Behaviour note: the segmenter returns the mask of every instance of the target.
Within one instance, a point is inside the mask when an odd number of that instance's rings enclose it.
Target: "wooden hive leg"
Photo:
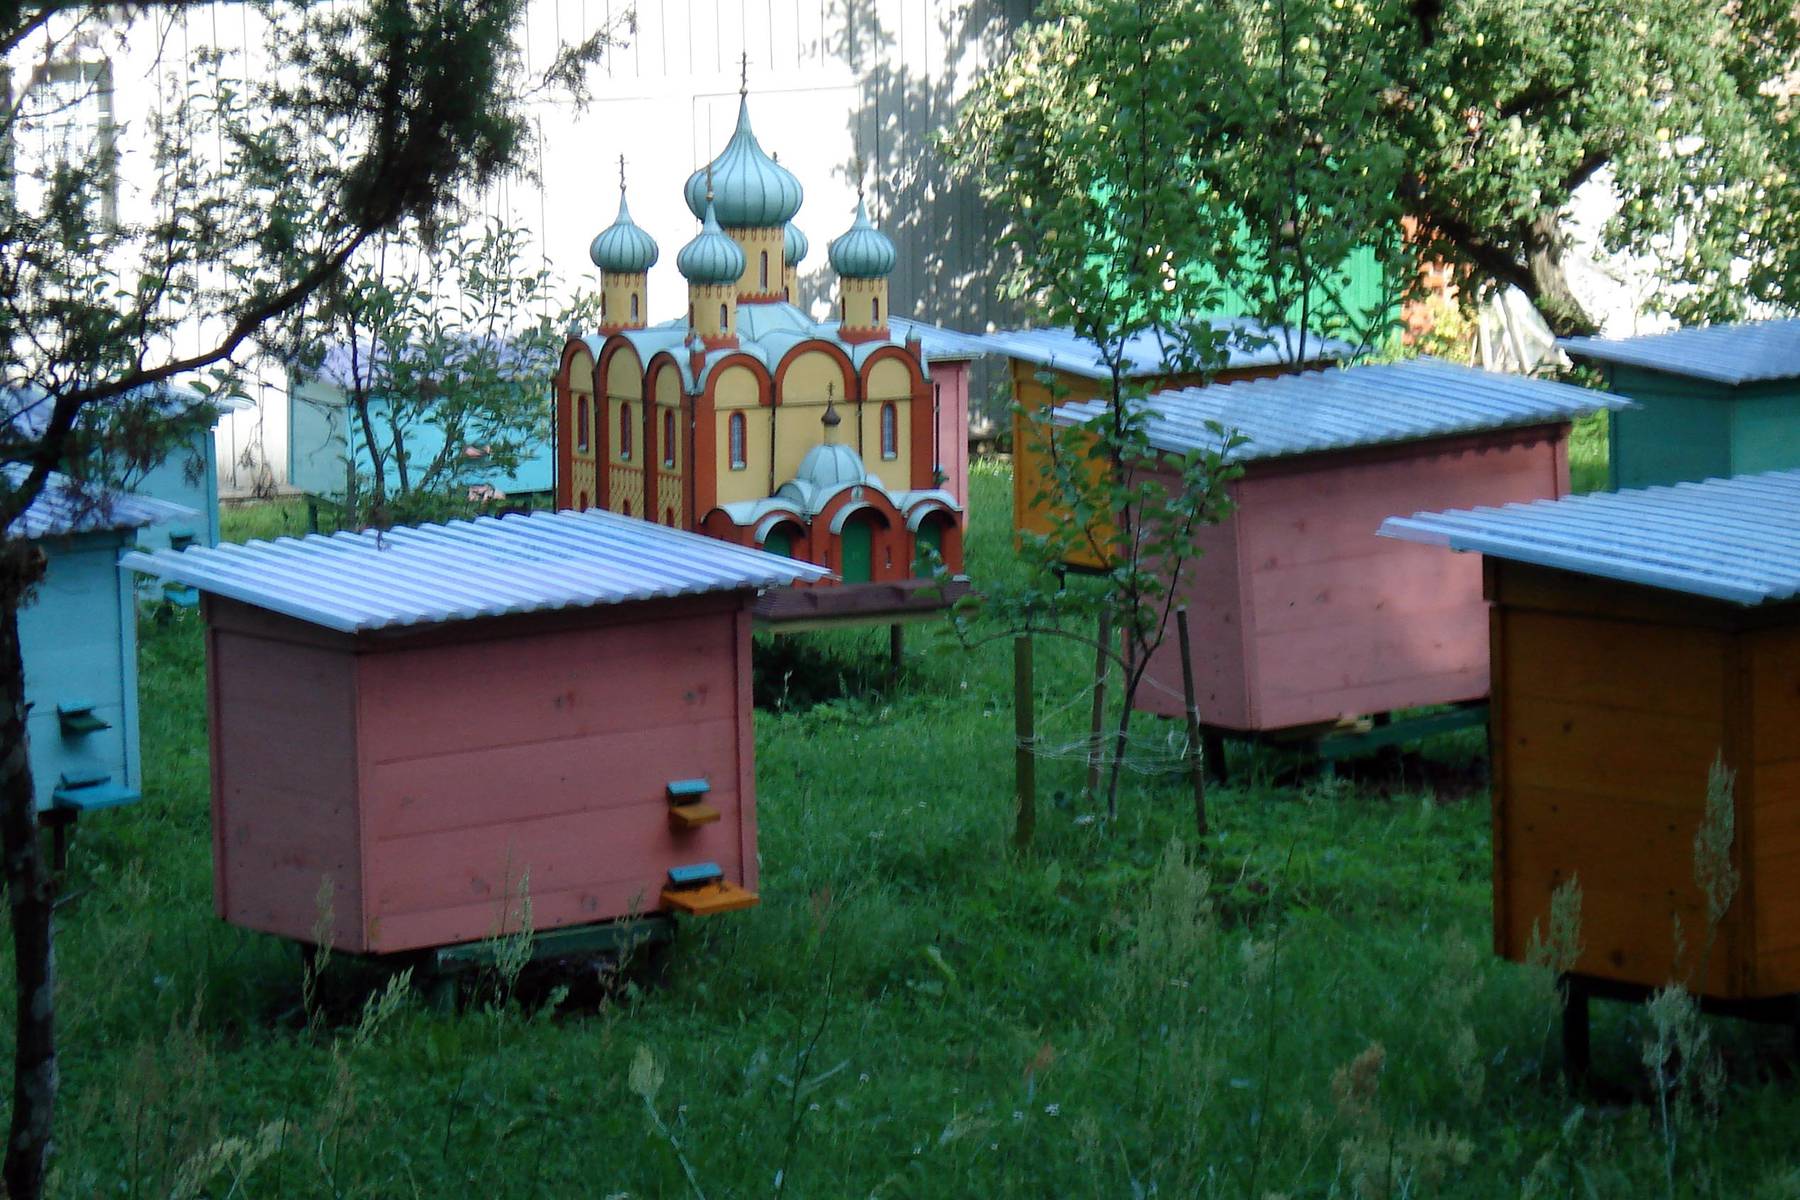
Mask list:
[[[1584,981],[1573,975],[1563,975],[1559,982],[1562,994],[1562,1045],[1564,1074],[1571,1084],[1581,1083],[1588,1076],[1591,1060],[1589,994]]]
[[[1223,786],[1229,783],[1229,774],[1226,762],[1224,736],[1215,729],[1204,729],[1203,734],[1203,761],[1207,776],[1210,782]]]

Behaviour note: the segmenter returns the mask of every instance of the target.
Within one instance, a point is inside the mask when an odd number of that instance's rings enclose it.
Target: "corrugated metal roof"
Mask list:
[[[185,385],[164,381],[135,388],[110,401],[84,406],[83,416],[88,419],[104,419],[110,409],[115,409],[125,403],[136,404],[153,401],[164,415],[175,418],[202,404],[211,405],[217,415],[254,409],[255,402],[246,397],[219,394],[207,395]],[[0,422],[10,423],[22,436],[37,437],[42,433],[49,419],[52,405],[49,393],[34,385],[0,387]]]
[[[1270,378],[1161,392],[1147,399],[1155,414],[1148,423],[1151,442],[1158,449],[1175,453],[1219,448],[1221,439],[1208,422],[1242,433],[1248,441],[1228,456],[1237,462],[1567,420],[1595,410],[1630,407],[1632,402],[1610,393],[1426,359],[1302,372]],[[1107,400],[1071,403],[1057,410],[1058,424],[1069,425],[1089,421],[1106,410]]]
[[[67,476],[52,471],[40,495],[8,528],[8,535],[30,539],[109,530],[129,530],[165,521],[187,519],[199,514],[183,505],[122,492],[95,491],[82,488]],[[17,487],[30,472],[24,464],[12,463],[3,469],[10,485]]]
[[[921,321],[895,316],[889,318],[890,328],[895,335],[903,340],[918,338],[927,361],[968,361],[986,356],[991,350],[983,335],[970,334]]]
[[[1242,319],[1205,322],[1201,324],[1223,335],[1225,359],[1220,369],[1233,370],[1302,362],[1333,362],[1352,356],[1357,348],[1346,342],[1310,334],[1306,336],[1304,359],[1299,355],[1299,330],[1263,326],[1252,321]],[[1095,344],[1065,327],[1004,331],[970,336],[984,344],[989,352],[1095,379],[1110,378]],[[1163,330],[1141,330],[1126,341],[1123,352],[1127,378],[1142,378],[1168,374],[1174,343]]]
[[[1530,503],[1389,518],[1381,526],[1380,535],[1486,554],[1516,561],[1748,605],[1793,599],[1800,594],[1800,471],[1786,471],[1612,493],[1598,493]]]
[[[121,560],[128,567],[331,629],[355,632],[524,613],[592,607],[667,597],[780,586],[827,576],[825,568],[599,510],[511,515],[388,530],[288,538],[180,551],[135,552]]]
[[[1800,378],[1800,318],[1686,328],[1667,333],[1620,339],[1581,337],[1559,339],[1558,345],[1572,357],[1646,368],[1692,378],[1733,385],[1753,382]]]

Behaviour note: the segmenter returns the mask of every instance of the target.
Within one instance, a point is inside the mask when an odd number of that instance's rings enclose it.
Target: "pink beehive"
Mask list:
[[[749,606],[757,590],[817,575],[808,565],[609,513],[526,515],[389,531],[130,556],[127,564],[201,589],[206,613],[216,911],[233,924],[311,943],[327,890],[334,947],[371,955],[457,944],[516,930],[527,895],[534,929],[545,930],[676,908],[707,912],[754,903],[757,871],[751,724]],[[700,889],[670,889],[684,871]]]
[[[1189,609],[1196,693],[1202,722],[1211,728],[1250,733],[1319,725],[1362,714],[1480,699],[1489,693],[1487,613],[1479,564],[1375,536],[1385,517],[1428,509],[1490,505],[1564,495],[1568,491],[1567,434],[1575,416],[1630,402],[1586,389],[1426,360],[1303,373],[1161,393],[1150,398],[1152,443],[1162,451],[1218,450],[1224,428],[1249,439],[1231,455],[1244,469],[1231,489],[1236,511],[1221,525],[1200,529],[1178,590]],[[1184,692],[1177,639],[1171,635],[1152,658],[1138,706],[1161,715],[1181,716]],[[1077,423],[1102,412],[1100,400],[1059,409],[1059,423]]]

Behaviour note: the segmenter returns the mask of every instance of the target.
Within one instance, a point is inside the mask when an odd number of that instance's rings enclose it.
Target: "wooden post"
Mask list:
[[[1015,847],[1022,850],[1030,844],[1035,828],[1035,725],[1032,639],[1029,634],[1021,634],[1014,637],[1015,708],[1015,785],[1017,805],[1014,835]]]
[[[1590,1035],[1589,996],[1583,981],[1572,975],[1565,974],[1559,981],[1563,993],[1562,1034],[1563,1061],[1565,1076],[1571,1084],[1581,1083],[1588,1074],[1591,1060]]]
[[[1088,760],[1087,791],[1090,798],[1097,801],[1099,797],[1101,767],[1104,756],[1102,751],[1106,680],[1110,666],[1111,617],[1110,610],[1102,608],[1098,621]]]
[[[1215,730],[1207,730],[1203,729],[1203,766],[1212,782],[1221,785],[1228,783],[1229,779],[1225,755],[1225,740],[1223,735]]]
[[[1208,833],[1208,823],[1206,809],[1204,758],[1191,655],[1191,648],[1186,605],[1179,605],[1175,612],[1181,659],[1186,717],[1186,751],[1193,794],[1197,837],[1204,839]]]

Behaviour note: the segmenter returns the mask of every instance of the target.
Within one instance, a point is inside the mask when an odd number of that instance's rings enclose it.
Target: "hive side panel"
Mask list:
[[[738,750],[737,609],[714,607],[697,614],[656,616],[661,605],[645,604],[642,619],[595,628],[564,628],[494,637],[473,623],[465,640],[372,652],[363,657],[361,699],[367,769],[369,942],[381,952],[457,943],[515,930],[522,920],[521,894],[529,897],[531,924],[540,930],[654,910],[669,867],[700,861],[717,861],[730,881],[745,882]],[[670,828],[667,784],[694,777],[709,780],[706,801],[722,819],[684,832]]]
[[[1612,412],[1610,469],[1613,488],[1635,488],[1722,476],[1731,473],[1730,403],[1716,394],[1720,386],[1649,371],[1620,366],[1612,372],[1612,390],[1639,402],[1638,408]]]
[[[1235,515],[1218,525],[1200,528],[1193,539],[1194,554],[1183,564],[1178,591],[1188,610],[1196,699],[1202,723],[1229,729],[1248,728],[1253,717],[1248,706],[1246,648],[1237,519]],[[1163,716],[1182,717],[1186,711],[1178,632],[1172,624],[1152,657],[1138,694],[1138,708]]]
[[[1357,454],[1313,456],[1262,471],[1245,481],[1245,502],[1238,515],[1250,584],[1246,625],[1255,629],[1249,690],[1260,729],[1274,729],[1335,720],[1346,716],[1482,698],[1488,691],[1488,619],[1479,558],[1375,535],[1386,517],[1426,510],[1501,504],[1558,495],[1566,488],[1558,426]]]
[[[215,880],[220,914],[233,924],[312,942],[321,916],[321,885],[329,878],[334,947],[358,953],[366,948],[361,935],[362,897],[357,805],[354,663],[347,653],[212,628],[209,639],[214,749]]]
[[[133,633],[123,622],[136,616],[129,583],[120,577],[116,562],[124,535],[110,532],[40,541],[46,555],[46,573],[17,616],[29,709],[26,719],[30,761],[38,808],[48,807],[62,774],[106,773],[116,785],[138,786]],[[88,733],[65,735],[58,705],[83,705],[106,726]]]
[[[1738,787],[1739,806],[1746,806],[1751,840],[1740,862],[1745,872],[1745,894],[1751,906],[1758,988],[1770,992],[1800,991],[1800,627],[1745,633],[1743,659],[1749,678],[1747,702],[1751,760],[1748,769],[1740,768]]]
[[[1558,885],[1578,877],[1582,896],[1580,972],[1652,986],[1691,976],[1708,944],[1704,900],[1694,880],[1693,840],[1703,811],[1708,768],[1726,742],[1727,635],[1718,631],[1641,623],[1541,610],[1507,608],[1496,641],[1500,747],[1496,786],[1496,932],[1501,954],[1524,962],[1534,925],[1547,930],[1551,895]],[[1730,928],[1705,952],[1706,990],[1729,995]],[[1671,925],[1680,920],[1687,955],[1677,963]]]
[[[1800,387],[1790,380],[1735,390],[1736,400],[1731,406],[1731,439],[1730,474],[1744,474],[1800,467]]]

